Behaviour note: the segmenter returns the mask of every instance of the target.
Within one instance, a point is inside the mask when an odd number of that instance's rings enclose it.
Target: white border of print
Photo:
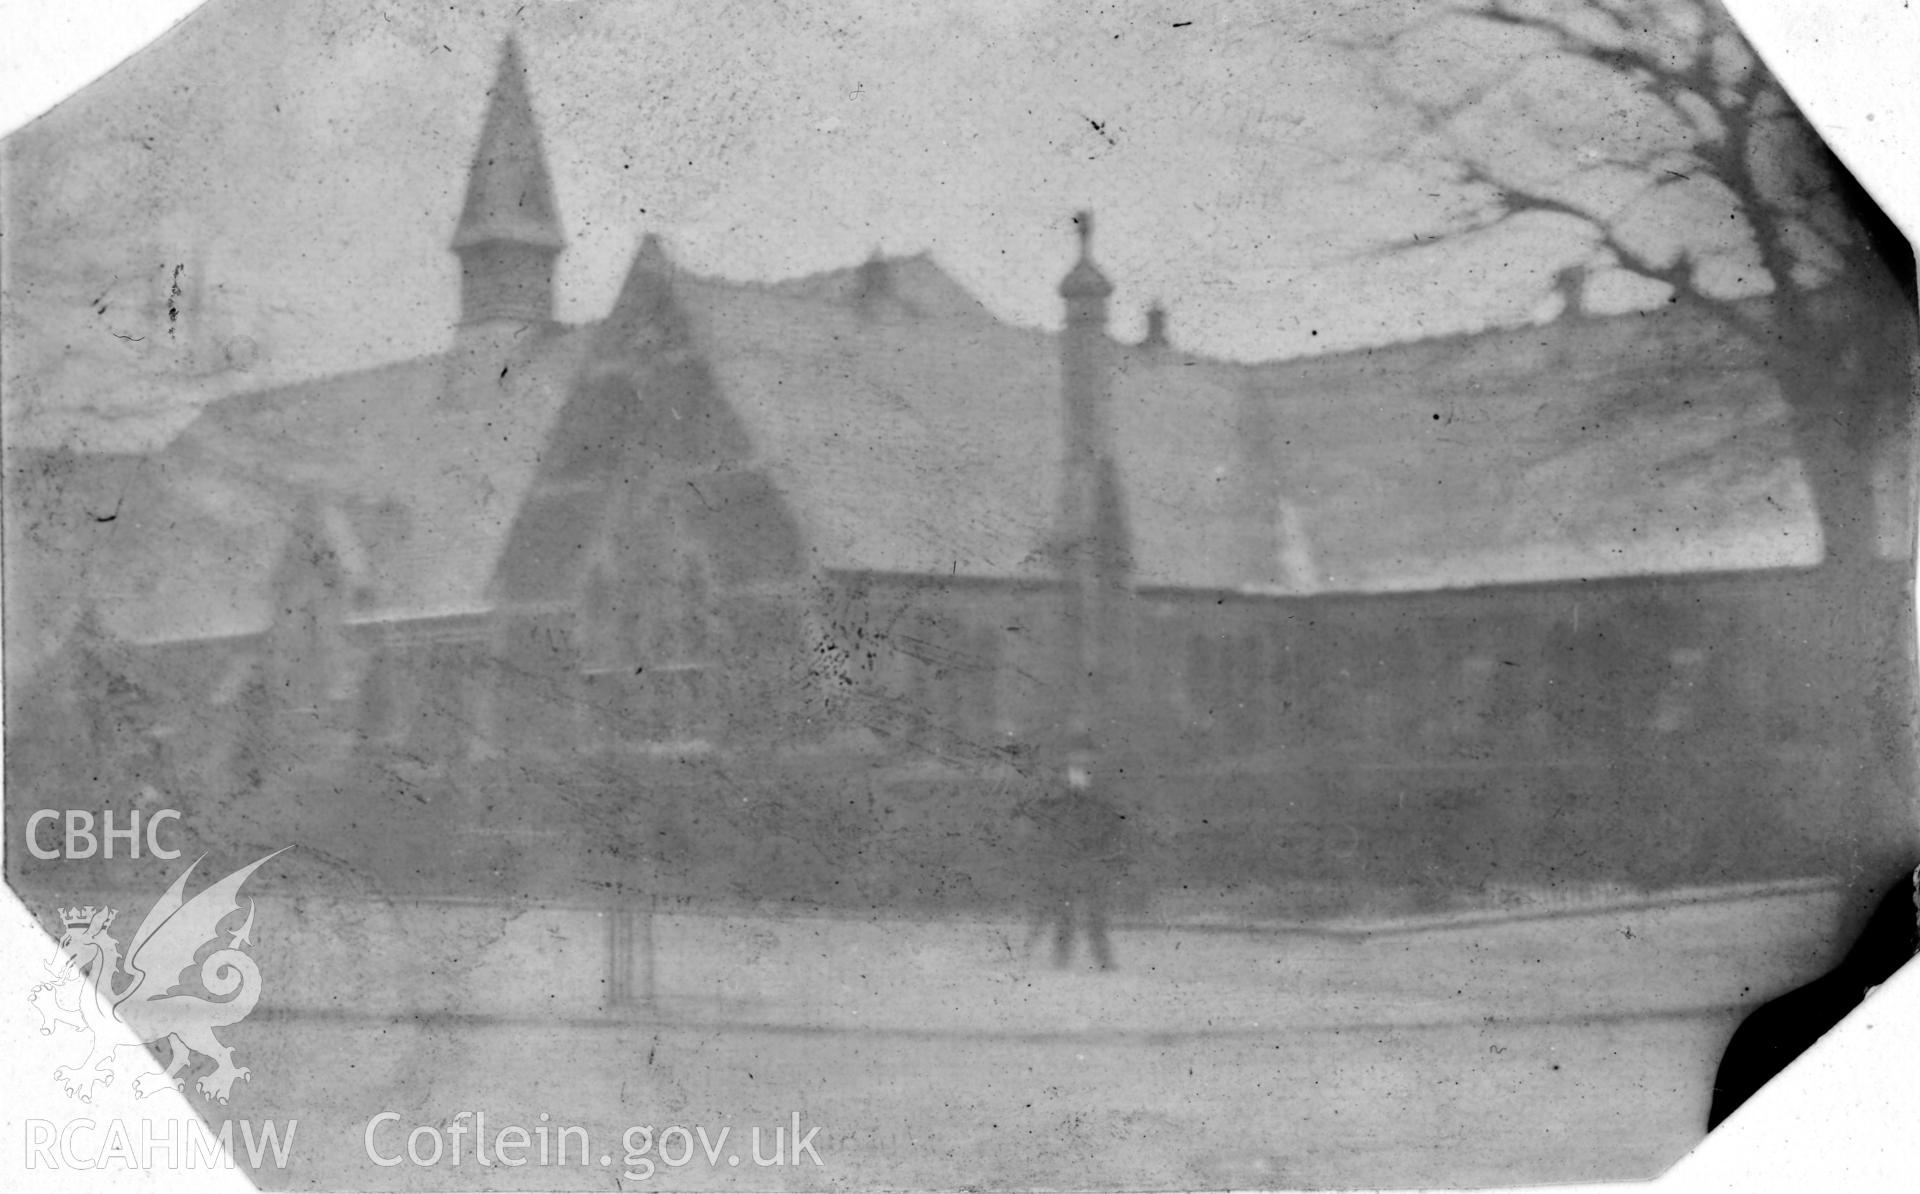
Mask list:
[[[1911,966],[1685,1160],[1652,1186],[1555,1187],[1556,1191],[1612,1189],[1782,1191],[1832,1187],[1854,1190],[1911,1189],[1920,1184],[1920,1151],[1911,1147],[1911,1130],[1920,1112],[1920,967]],[[1912,63],[1920,58],[1920,10],[1893,0],[1723,0],[1810,119],[1911,238],[1920,242],[1920,94],[1912,86]],[[192,0],[0,0],[0,27],[9,31],[0,51],[0,135],[17,127],[106,71],[196,7]],[[45,1077],[55,1063],[23,999],[8,998],[0,985],[0,1186],[19,1188],[25,1120],[74,1115]],[[20,977],[23,992],[52,943],[11,892],[0,893],[0,973]],[[164,1191],[249,1190],[239,1170],[155,1172],[139,1188]],[[125,1190],[129,1175],[112,1170],[31,1174],[35,1190]],[[86,1113],[96,1119],[194,1115],[179,1093],[163,1092],[171,1106],[115,1107],[133,1092],[108,1093]]]

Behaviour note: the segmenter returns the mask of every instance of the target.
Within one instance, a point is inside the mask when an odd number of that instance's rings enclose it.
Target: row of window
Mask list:
[[[1636,733],[1674,734],[1707,728],[1730,697],[1707,649],[1696,644],[1619,652],[1601,640],[1557,652],[1426,647],[1407,652],[1321,649],[1247,636],[1231,638],[1192,636],[1173,703],[1216,742],[1255,748],[1277,736],[1400,749],[1475,748],[1504,741],[1570,747]]]
[[[1203,749],[1251,752],[1288,743],[1412,750],[1480,749],[1518,742],[1568,749],[1585,742],[1599,747],[1633,734],[1679,735],[1727,723],[1741,693],[1707,647],[1691,644],[1621,653],[1602,641],[1551,658],[1537,651],[1511,658],[1486,650],[1448,652],[1432,647],[1409,653],[1321,648],[1250,634],[1231,636],[1192,634],[1182,642],[1145,642],[1134,658],[1128,703],[1165,730]],[[1017,639],[985,627],[920,639],[899,635],[876,681],[925,721],[971,735],[1008,736],[1057,719],[1052,692]]]
[[[1316,626],[1310,622],[1223,634],[1184,629],[1170,619],[1133,625],[1125,703],[1147,721],[1142,730],[1207,751],[1252,752],[1295,745],[1415,751],[1606,748],[1635,735],[1676,736],[1740,725],[1773,734],[1784,703],[1765,643],[1658,642],[1658,619],[1570,630],[1565,624],[1511,624],[1509,650],[1499,650],[1482,624],[1426,624],[1416,630]],[[721,616],[700,557],[687,554],[668,572],[671,590],[618,589],[598,574],[589,578],[580,615],[539,631],[552,639],[495,660],[480,644],[423,645],[373,663],[358,682],[362,731],[369,739],[447,752],[459,743],[602,744],[669,742],[751,730],[753,710],[809,683],[799,643],[809,633],[788,597],[732,598]],[[875,615],[842,674],[812,680],[864,688],[886,701],[889,716],[987,741],[1005,741],[1060,722],[1059,661],[1036,649],[1053,632],[983,608],[967,621],[913,610],[888,621]],[[346,655],[302,623],[295,652],[309,664]],[[338,668],[301,666],[338,697]],[[556,651],[573,670],[550,667]]]

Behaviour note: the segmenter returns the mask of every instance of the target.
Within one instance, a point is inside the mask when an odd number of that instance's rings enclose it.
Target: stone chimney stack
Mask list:
[[[1060,341],[1064,429],[1064,455],[1055,535],[1064,591],[1062,649],[1058,670],[1070,700],[1067,736],[1100,745],[1113,739],[1112,723],[1124,689],[1126,661],[1133,641],[1126,621],[1131,574],[1130,536],[1114,454],[1110,404],[1116,347],[1107,335],[1108,303],[1113,287],[1091,259],[1092,216],[1084,211],[1075,216],[1081,255],[1058,287],[1065,304],[1065,324]]]
[[[461,324],[464,329],[485,325],[510,325],[517,331],[529,326],[544,330],[553,323],[553,271],[564,241],[519,49],[511,35],[504,44],[479,143],[471,166],[464,207],[451,246],[462,262]]]
[[[1164,306],[1155,301],[1146,312],[1146,332],[1139,346],[1148,350],[1158,350],[1166,348],[1169,343],[1167,331],[1168,314]]]

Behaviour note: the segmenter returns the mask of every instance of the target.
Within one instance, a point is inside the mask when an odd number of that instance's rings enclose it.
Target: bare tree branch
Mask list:
[[[1554,53],[1591,64],[1626,84],[1655,111],[1669,114],[1687,142],[1683,149],[1639,135],[1609,145],[1603,125],[1588,146],[1554,126],[1551,112],[1539,117],[1541,146],[1598,154],[1603,165],[1644,172],[1643,196],[1658,200],[1662,187],[1693,187],[1691,194],[1671,196],[1687,209],[1704,196],[1722,196],[1728,209],[1717,229],[1710,218],[1649,239],[1636,230],[1657,207],[1623,219],[1640,197],[1619,206],[1621,190],[1580,192],[1584,168],[1541,169],[1542,155],[1516,151],[1506,95],[1531,83],[1512,70],[1461,91],[1408,87],[1393,76],[1396,50],[1359,55],[1375,71],[1382,93],[1398,97],[1441,156],[1451,159],[1457,186],[1490,190],[1497,202],[1472,228],[1492,228],[1519,215],[1542,214],[1579,221],[1615,266],[1667,287],[1672,298],[1706,312],[1757,348],[1775,374],[1790,410],[1832,558],[1867,560],[1873,502],[1858,455],[1897,417],[1877,407],[1904,395],[1905,354],[1896,343],[1912,307],[1877,280],[1888,274],[1883,250],[1866,235],[1847,235],[1844,224],[1822,216],[1820,185],[1779,122],[1798,119],[1789,98],[1763,70],[1725,14],[1712,4],[1635,4],[1601,0],[1559,6],[1515,0],[1489,0],[1464,20],[1457,10],[1415,25],[1400,36],[1447,21],[1449,33],[1474,21],[1534,35]],[[1765,303],[1728,296],[1703,268],[1717,260],[1749,262],[1773,289]],[[1559,270],[1553,287],[1566,294],[1575,275],[1591,276],[1594,263]]]

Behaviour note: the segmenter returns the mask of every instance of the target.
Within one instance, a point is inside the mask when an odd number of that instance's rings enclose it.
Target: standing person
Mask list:
[[[1041,904],[1039,926],[1050,920],[1054,926],[1054,962],[1064,969],[1071,961],[1076,930],[1083,925],[1095,963],[1105,971],[1115,966],[1107,927],[1112,886],[1125,861],[1123,843],[1124,815],[1095,787],[1092,752],[1077,749],[1068,756],[1063,785],[1052,794],[1027,806],[1026,813],[1040,828],[1039,872]]]

